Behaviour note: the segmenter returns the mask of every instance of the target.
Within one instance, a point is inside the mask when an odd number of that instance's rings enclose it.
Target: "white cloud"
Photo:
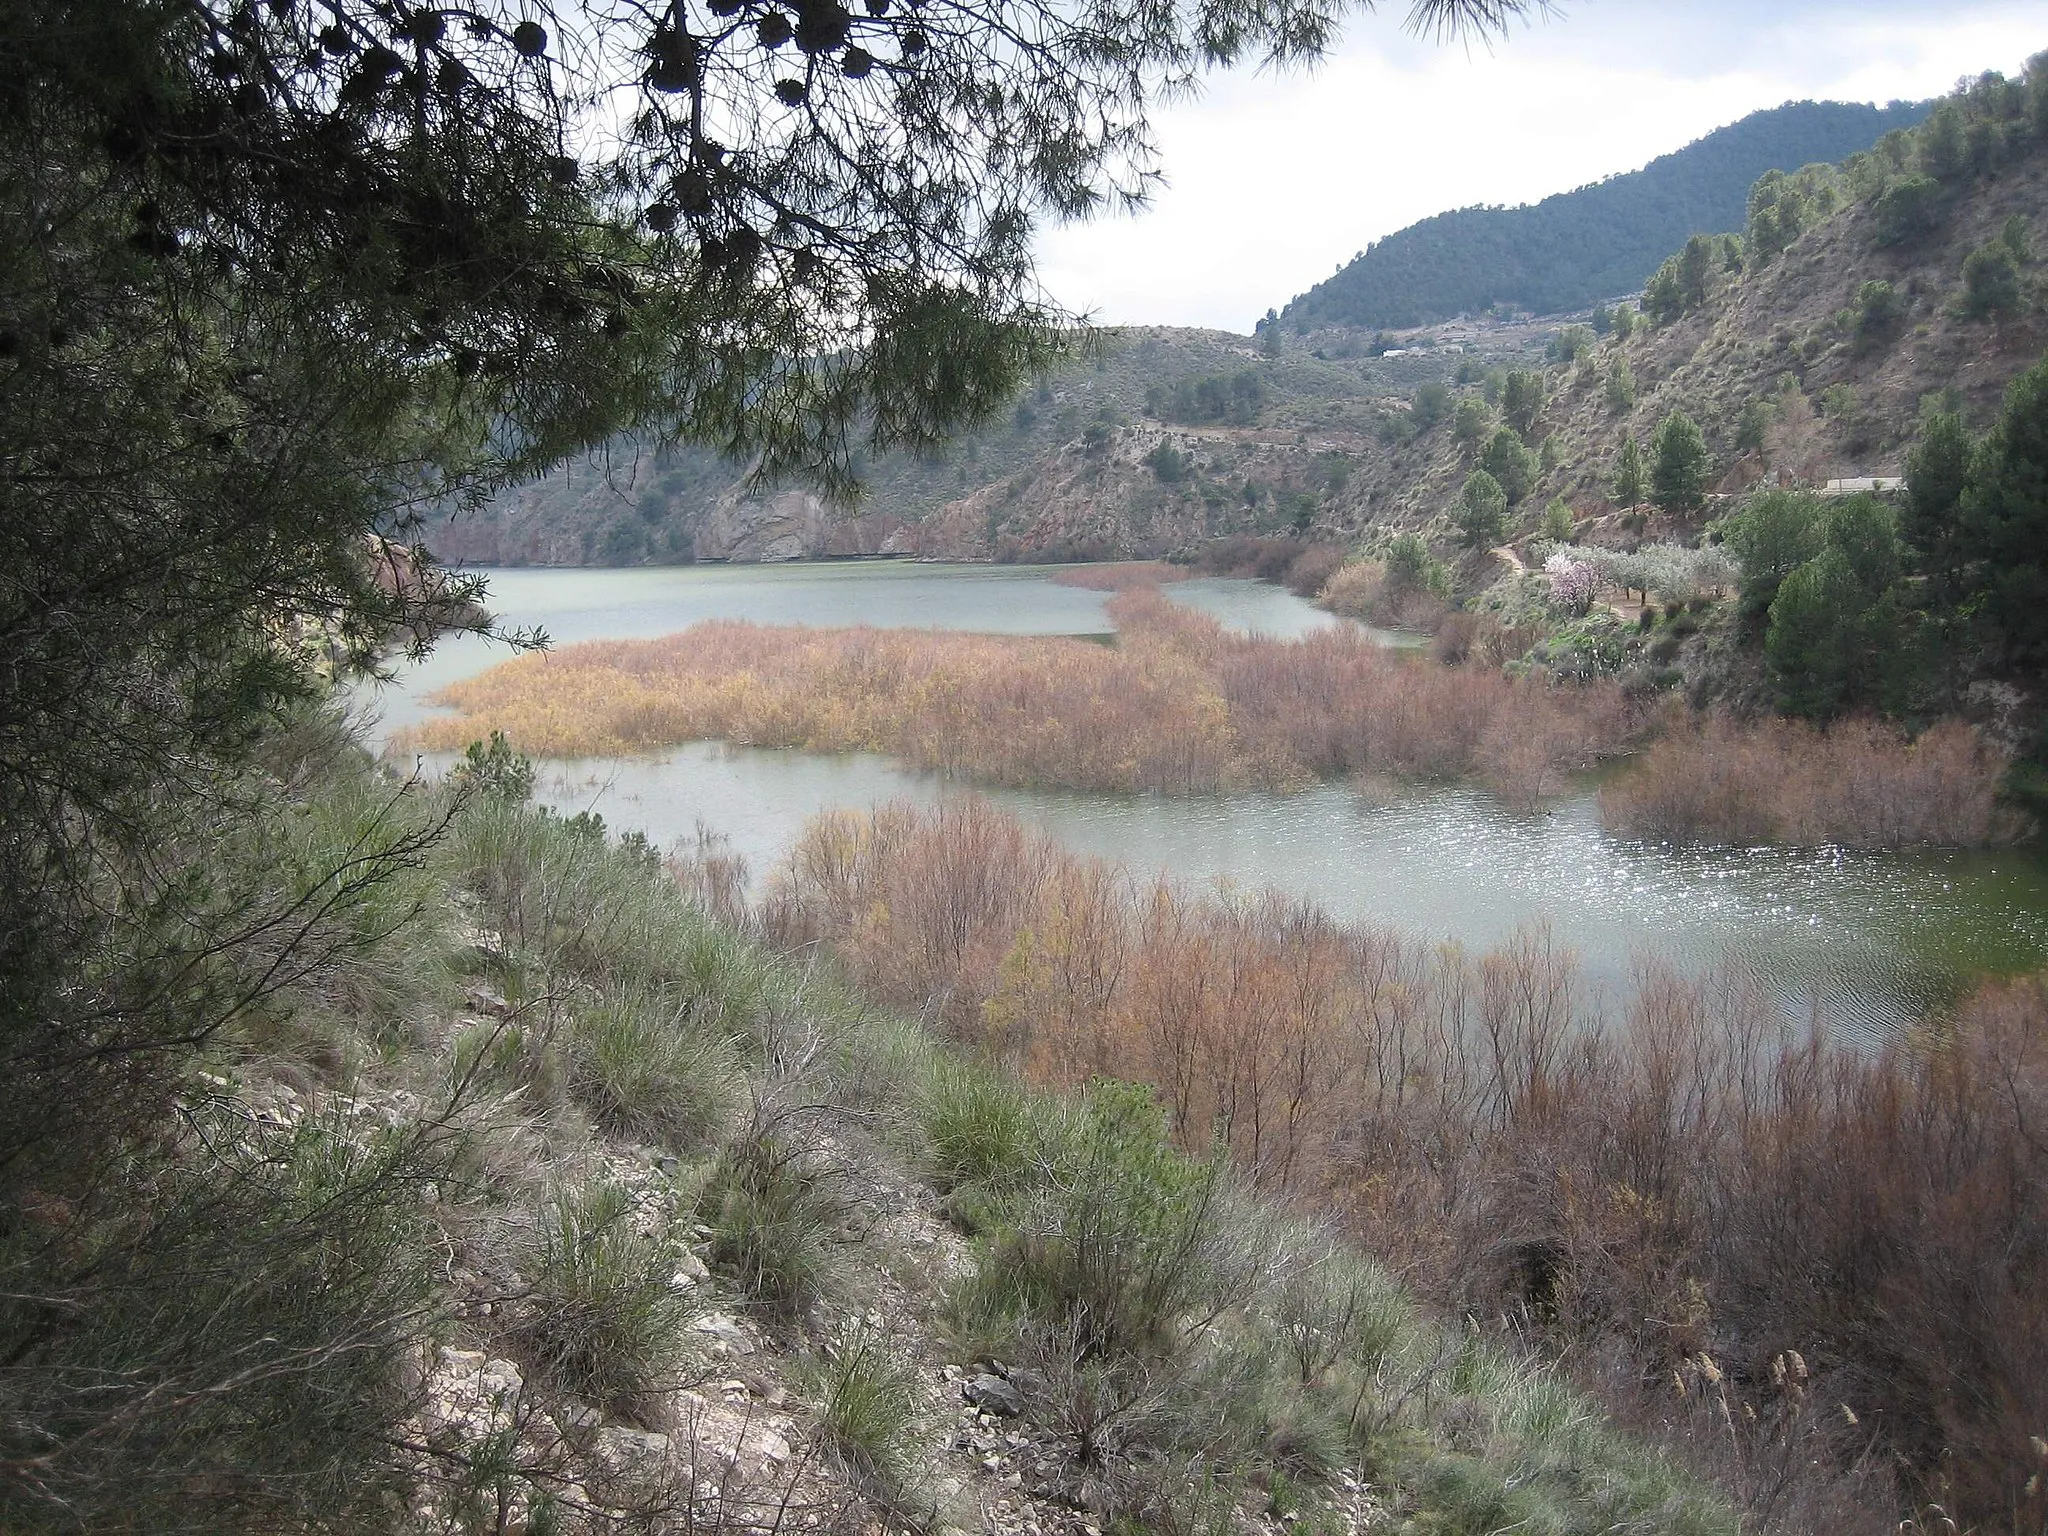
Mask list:
[[[1392,11],[1355,21],[1346,47],[1313,76],[1228,76],[1212,81],[1206,96],[1163,113],[1158,122],[1168,185],[1143,214],[1045,232],[1040,241],[1041,277],[1054,298],[1105,323],[1170,323],[1247,331],[1258,315],[1325,278],[1371,241],[1435,212],[1476,203],[1521,203],[1637,166],[1755,110],[1799,98],[1876,101],[1933,96],[1986,67],[2013,71],[2048,40],[2038,5],[1960,4],[1943,14],[1876,4],[1848,12],[1795,4],[1688,7],[1615,2],[1520,32],[1493,50],[1426,47],[1400,35]]]

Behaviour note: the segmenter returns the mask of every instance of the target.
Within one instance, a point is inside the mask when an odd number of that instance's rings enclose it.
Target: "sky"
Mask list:
[[[2016,75],[2028,55],[2048,48],[2048,4],[2027,0],[1573,0],[1488,46],[1413,39],[1402,26],[1406,0],[1383,0],[1376,14],[1353,16],[1339,49],[1313,74],[1234,73],[1212,77],[1201,95],[1155,116],[1167,184],[1145,211],[1041,232],[1040,279],[1053,299],[1106,325],[1160,323],[1249,332],[1258,317],[1330,275],[1375,239],[1437,212],[1475,204],[1521,204],[1639,166],[1751,112],[1793,100],[1883,101],[1932,97],[1989,68]]]

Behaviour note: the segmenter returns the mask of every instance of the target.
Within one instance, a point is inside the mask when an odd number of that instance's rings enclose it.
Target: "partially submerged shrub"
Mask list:
[[[2024,819],[2000,804],[1996,792],[2007,760],[1970,727],[1951,720],[1910,739],[1895,727],[1873,720],[1844,720],[1824,731],[1794,722],[1768,719],[1744,726],[1711,720],[1673,731],[1655,743],[1634,768],[1601,789],[1600,804],[1604,820],[1629,834],[1679,843],[1754,845],[1768,842],[1886,848],[1920,845],[1981,846],[2010,841],[2025,833]]]
[[[1241,788],[1288,790],[1358,771],[1433,774],[1472,772],[1479,761],[1469,737],[1543,736],[1594,753],[1620,749],[1627,727],[1618,698],[1603,689],[1509,688],[1500,680],[1415,666],[1350,626],[1334,626],[1293,641],[1237,634],[1153,591],[1130,591],[1110,600],[1119,642],[1111,648],[1076,639],[762,626],[720,621],[665,640],[611,642],[568,648],[539,668],[517,660],[453,690],[472,718],[508,725],[553,751],[628,751],[688,740],[725,739],[817,750],[884,750],[927,768],[987,783],[1194,794]],[[523,821],[491,848],[492,808],[480,807],[464,837],[478,846],[479,889],[528,942],[548,941],[562,962],[591,973],[631,966],[647,898],[627,899],[612,868],[619,856],[578,859],[573,821],[548,828]],[[1447,575],[1418,538],[1396,538],[1364,616],[1432,626],[1443,614]],[[1332,602],[1349,603],[1352,566],[1327,578]],[[425,727],[451,741],[475,728],[467,718]]]

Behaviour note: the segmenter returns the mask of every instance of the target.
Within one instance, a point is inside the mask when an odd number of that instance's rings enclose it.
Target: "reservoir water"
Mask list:
[[[1582,957],[1590,983],[1615,994],[1626,990],[1638,962],[1655,957],[1694,971],[1724,966],[1763,985],[1787,1011],[1875,1037],[1977,977],[2048,965],[2048,863],[2033,853],[1940,851],[1897,854],[1777,849],[1681,851],[1607,835],[1586,788],[1531,814],[1516,814],[1473,788],[1419,788],[1390,800],[1330,784],[1302,794],[1166,798],[1056,792],[990,792],[990,797],[1077,850],[1118,860],[1143,879],[1162,872],[1190,884],[1278,890],[1313,900],[1337,917],[1480,948],[1539,921]],[[1001,633],[1107,635],[1105,595],[1053,583],[1049,568],[852,563],[796,566],[491,572],[491,605],[509,624],[541,626],[555,642],[665,634],[712,616],[782,623],[947,628]],[[865,755],[831,757],[700,744],[636,759],[544,763],[540,796],[563,811],[597,809],[615,829],[638,829],[665,845],[703,825],[727,837],[758,874],[770,871],[810,816],[900,800],[927,805],[966,788]],[[1241,629],[1286,637],[1340,621],[1270,584],[1216,579],[1170,584],[1168,594]],[[419,718],[433,689],[504,659],[503,648],[457,640],[380,692],[377,706],[387,728]]]

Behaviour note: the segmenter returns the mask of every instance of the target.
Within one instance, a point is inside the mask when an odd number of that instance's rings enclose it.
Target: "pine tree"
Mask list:
[[[1644,501],[1648,486],[1646,465],[1641,446],[1632,436],[1624,439],[1618,455],[1612,481],[1614,497],[1617,503],[1624,507],[1633,507]]]
[[[1610,367],[1604,386],[1604,398],[1609,409],[1617,413],[1627,411],[1633,407],[1637,399],[1636,383],[1632,369],[1626,356],[1617,356]]]
[[[1902,511],[1901,534],[1908,547],[1914,551],[1940,594],[1952,594],[1963,559],[1962,499],[1967,486],[1974,444],[1959,414],[1945,410],[1927,418],[1906,463],[1907,494]]]
[[[2037,673],[2048,666],[2048,359],[2017,377],[2008,389],[2001,415],[1974,458],[1961,508],[1962,541],[1972,566],[1965,586],[1978,600],[1987,637],[2006,662]]]
[[[1539,473],[1539,462],[1513,428],[1504,425],[1495,432],[1481,458],[1481,467],[1501,489],[1509,505],[1517,504],[1529,493]]]
[[[1662,511],[1677,514],[1690,513],[1703,505],[1709,452],[1700,428],[1683,411],[1673,410],[1659,424],[1652,443],[1651,497]]]
[[[1469,547],[1482,548],[1496,543],[1505,531],[1508,499],[1499,483],[1483,468],[1468,475],[1453,511],[1453,520],[1459,530],[1462,542]]]

